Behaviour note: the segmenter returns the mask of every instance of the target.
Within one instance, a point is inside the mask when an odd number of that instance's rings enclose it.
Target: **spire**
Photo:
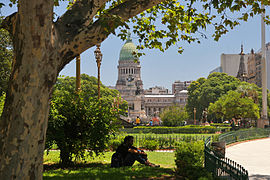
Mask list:
[[[240,55],[244,55],[243,48],[243,44],[241,44],[241,50]]]
[[[128,34],[126,43],[132,42],[131,35],[131,33],[130,32],[126,33]]]
[[[239,55],[240,55],[240,61],[238,73],[236,77],[241,81],[246,81],[247,83],[247,74],[244,62],[244,57],[243,46],[241,43],[241,51]]]

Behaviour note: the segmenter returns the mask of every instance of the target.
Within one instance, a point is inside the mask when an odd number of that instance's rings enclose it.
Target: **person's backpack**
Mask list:
[[[115,153],[112,155],[111,162],[111,167],[118,168],[116,167],[121,167],[123,164],[123,159],[120,153]]]

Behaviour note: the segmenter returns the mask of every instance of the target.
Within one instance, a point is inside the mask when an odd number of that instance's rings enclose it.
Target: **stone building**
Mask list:
[[[158,116],[165,108],[172,105],[177,104],[184,106],[187,101],[187,87],[190,85],[191,81],[183,81],[185,82],[176,81],[173,85],[173,93],[171,94],[168,89],[161,87],[157,86],[149,88],[150,89],[143,90],[143,83],[141,77],[141,68],[139,59],[135,59],[134,53],[138,53],[136,47],[129,36],[127,40],[123,46],[120,52],[118,64],[118,77],[115,88],[119,91],[123,99],[125,99],[128,103],[128,115],[130,119],[134,119],[138,116],[142,119],[149,119],[154,116]]]
[[[174,94],[183,90],[187,90],[187,88],[191,83],[193,81],[185,81],[181,82],[180,80],[176,81],[172,84],[172,91]]]
[[[223,72],[228,74],[229,75],[236,77],[239,71],[240,63],[241,56],[244,62],[244,65],[246,69],[247,77],[247,82],[256,84],[260,87],[262,86],[261,77],[261,63],[262,53],[259,49],[257,53],[254,53],[254,52],[253,48],[250,53],[241,55],[241,54],[239,58],[239,54],[221,54],[220,61],[220,66],[209,73],[216,72]],[[269,41],[266,45],[266,59],[267,73],[267,77],[270,77],[270,43]],[[267,87],[269,91],[270,89],[270,78],[267,78]]]
[[[136,118],[138,116],[143,117],[141,118],[145,117],[144,105],[143,104],[143,83],[141,79],[141,68],[139,59],[135,58],[134,53],[138,53],[137,52],[136,46],[132,43],[130,36],[129,36],[126,42],[121,49],[118,64],[119,62],[118,69],[118,79],[116,83],[116,88],[120,93],[123,99],[125,99],[128,103],[129,112],[129,116],[132,118]]]
[[[163,87],[157,86],[153,87],[152,87],[148,89],[144,90],[144,94],[146,95],[147,94],[169,94],[170,93],[169,90]]]

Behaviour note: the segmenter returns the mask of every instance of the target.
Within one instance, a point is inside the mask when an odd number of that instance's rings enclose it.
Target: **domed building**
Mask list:
[[[123,98],[128,102],[129,110],[129,117],[133,119],[137,117],[138,116],[142,118],[146,117],[145,116],[145,112],[142,110],[144,109],[143,104],[143,84],[141,78],[141,68],[139,59],[136,58],[135,55],[138,52],[135,45],[132,41],[130,35],[129,36],[126,42],[123,46],[120,52],[118,64],[118,79],[116,84],[116,88],[121,94],[122,98]]]
[[[117,69],[118,67],[118,79],[116,83],[115,89],[119,91],[123,99],[125,99],[128,103],[128,119],[134,120],[136,117],[140,117],[144,122],[149,120],[154,117],[158,116],[165,108],[172,105],[177,104],[184,106],[187,101],[187,96],[186,85],[192,81],[179,82],[173,84],[173,93],[170,93],[168,89],[165,89],[161,87],[154,87],[147,90],[143,90],[143,83],[141,79],[141,67],[139,59],[136,58],[135,54],[138,52],[135,45],[132,41],[129,35],[127,40],[121,49]],[[180,83],[184,83],[183,87],[178,85]]]

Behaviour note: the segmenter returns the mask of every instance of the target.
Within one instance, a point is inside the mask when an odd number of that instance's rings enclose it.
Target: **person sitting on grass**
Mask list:
[[[111,162],[111,167],[131,166],[135,163],[136,160],[142,164],[145,164],[146,166],[157,167],[161,167],[159,166],[149,162],[148,158],[147,160],[147,155],[144,151],[133,146],[134,138],[133,136],[127,136],[124,138],[124,142],[117,148],[116,153],[113,154]]]

